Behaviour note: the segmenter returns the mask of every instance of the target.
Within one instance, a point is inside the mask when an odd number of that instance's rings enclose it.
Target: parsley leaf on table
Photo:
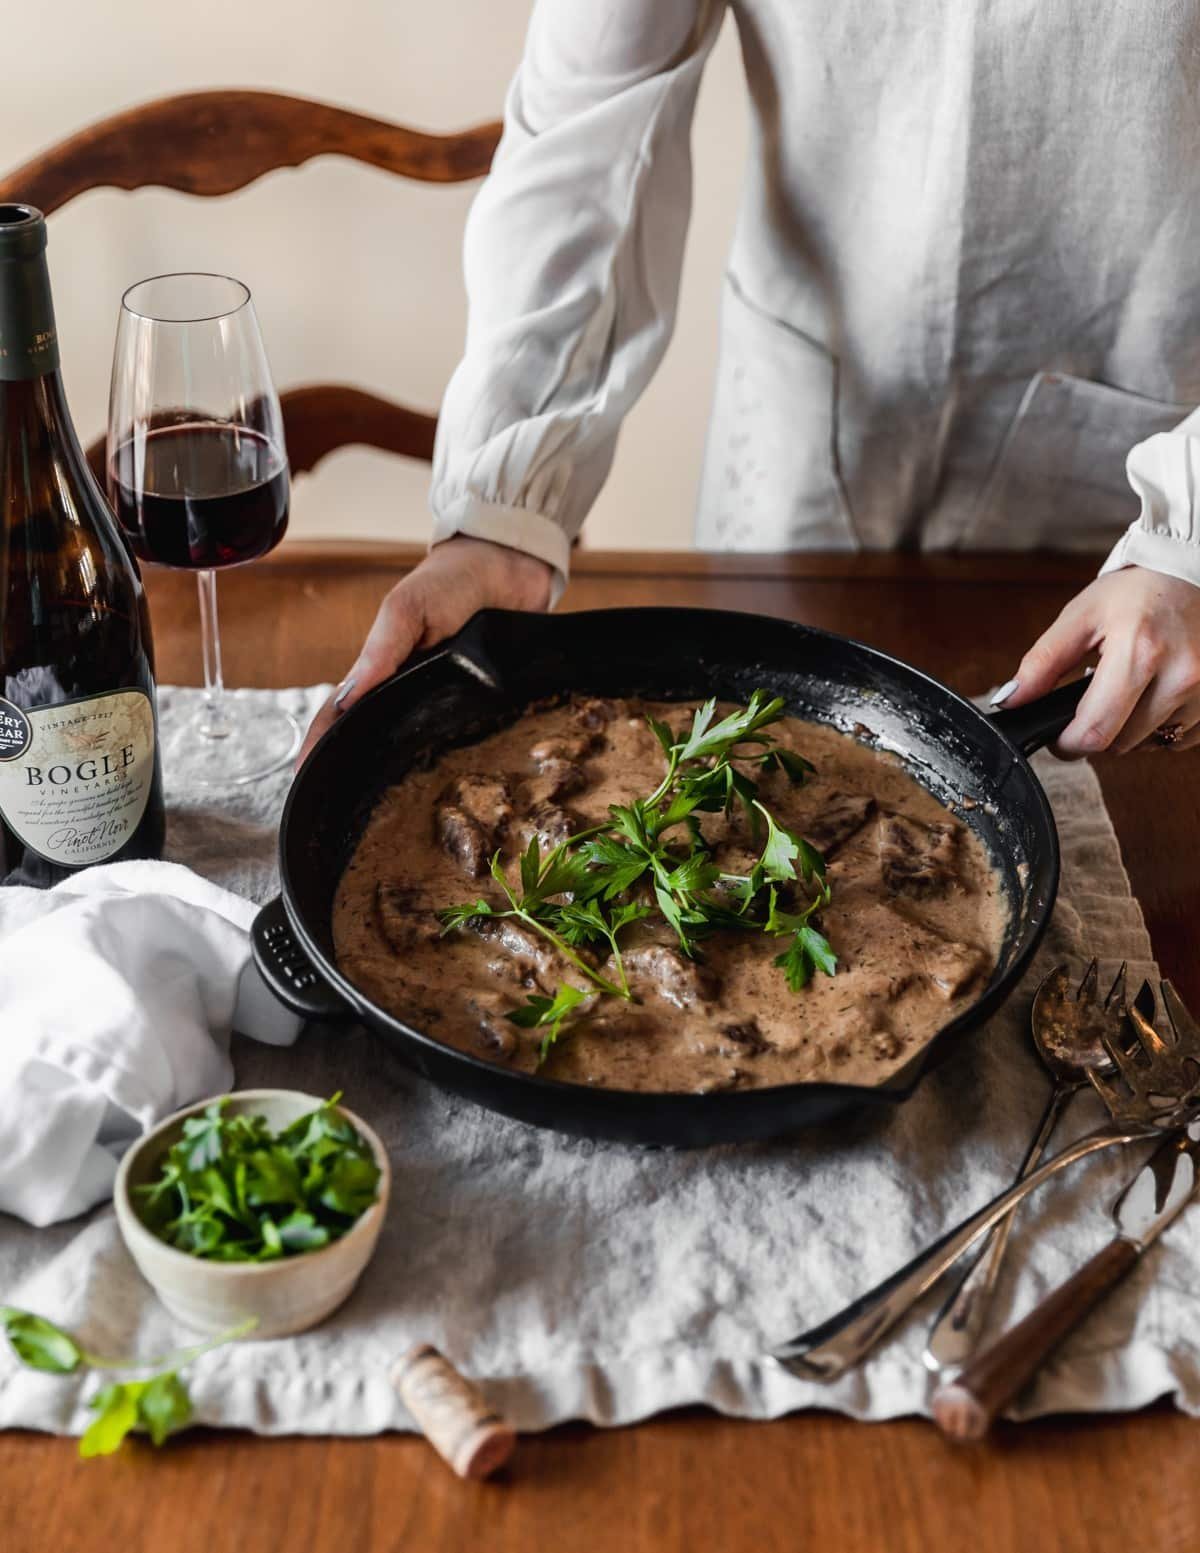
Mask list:
[[[4,1305],[0,1310],[0,1323],[17,1358],[28,1367],[47,1373],[68,1374],[76,1370],[83,1361],[82,1352],[71,1336],[40,1316]]]
[[[79,1453],[83,1459],[115,1453],[132,1430],[147,1432],[154,1446],[161,1446],[169,1435],[187,1426],[193,1414],[188,1389],[177,1373],[179,1367],[230,1341],[248,1334],[257,1323],[254,1317],[191,1348],[151,1360],[105,1358],[88,1352],[73,1336],[37,1314],[6,1306],[0,1308],[0,1323],[18,1359],[30,1369],[65,1375],[83,1367],[98,1371],[162,1367],[160,1372],[143,1380],[111,1383],[95,1392],[87,1406],[97,1414],[80,1440]]]
[[[148,1433],[154,1446],[161,1446],[171,1434],[187,1426],[192,1416],[192,1405],[186,1388],[174,1372],[166,1372],[145,1381],[113,1383],[97,1392],[90,1400],[89,1407],[98,1414],[80,1440],[79,1453],[84,1459],[115,1453],[132,1430],[139,1427]]]

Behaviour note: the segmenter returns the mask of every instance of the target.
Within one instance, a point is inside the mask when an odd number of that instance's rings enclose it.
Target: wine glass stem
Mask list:
[[[223,677],[218,615],[216,573],[208,568],[197,573],[204,675],[204,714],[200,730],[204,737],[215,740],[227,737],[231,730]]]

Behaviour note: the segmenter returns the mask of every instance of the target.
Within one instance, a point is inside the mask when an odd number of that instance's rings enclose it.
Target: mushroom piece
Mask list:
[[[433,942],[440,936],[441,928],[436,912],[424,900],[419,891],[394,882],[380,881],[375,890],[375,912],[379,928],[390,949],[397,954],[404,954],[420,944]]]
[[[875,810],[875,799],[868,795],[834,794],[824,802],[819,812],[805,827],[806,839],[828,860],[832,854],[863,826]]]
[[[542,768],[555,761],[579,762],[587,757],[599,741],[596,733],[584,731],[576,735],[569,734],[540,741],[530,749],[530,757],[536,766]]]
[[[970,945],[952,940],[942,940],[926,949],[922,957],[921,971],[948,1003],[964,992],[983,970],[988,959],[982,950]]]
[[[579,765],[566,759],[554,758],[543,762],[537,775],[531,777],[522,783],[520,790],[520,807],[526,811],[533,811],[579,793],[588,785],[587,775]]]
[[[481,775],[464,775],[450,784],[439,797],[434,807],[435,831],[438,841],[471,877],[479,878],[485,874],[500,837],[514,812],[508,783],[501,777]]]
[[[572,718],[579,727],[593,733],[602,731],[617,716],[617,707],[610,701],[596,697],[580,697],[574,701],[571,711]]]

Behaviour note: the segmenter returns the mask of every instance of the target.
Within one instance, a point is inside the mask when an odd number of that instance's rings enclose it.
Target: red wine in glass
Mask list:
[[[122,530],[138,558],[169,567],[209,570],[250,562],[275,548],[286,532],[289,509],[288,466],[283,451],[263,433],[235,423],[195,420],[151,428],[139,442],[130,439],[117,446],[110,465],[110,491]]]
[[[222,570],[262,557],[282,539],[289,517],[289,477],[282,415],[249,289],[231,276],[192,272],[153,276],[130,287],[122,298],[111,382],[107,458],[109,497],[130,550],[142,560],[192,571],[197,580],[204,695],[196,707],[173,695],[159,701],[159,731],[168,781],[178,789],[225,787],[252,781],[286,768],[300,746],[300,723],[286,708],[225,691],[217,603],[217,578]]]

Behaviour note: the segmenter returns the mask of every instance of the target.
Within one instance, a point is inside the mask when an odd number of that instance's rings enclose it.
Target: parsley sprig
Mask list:
[[[559,845],[543,860],[536,835],[520,858],[520,888],[515,890],[509,886],[498,851],[492,858],[490,871],[508,902],[508,909],[500,909],[483,899],[440,912],[444,933],[476,920],[513,918],[548,940],[559,953],[602,992],[629,1000],[631,996],[617,944],[617,934],[623,926],[647,913],[639,907],[629,912],[616,911],[606,918],[595,905],[586,858],[571,851],[571,840]],[[606,941],[617,965],[620,984],[615,984],[579,954],[578,947]],[[564,895],[572,897],[566,901],[552,898]]]
[[[610,808],[608,821],[567,839],[543,857],[536,836],[519,861],[519,888],[511,887],[498,852],[490,869],[508,904],[504,909],[482,898],[441,912],[445,933],[485,918],[516,918],[549,941],[590,985],[587,990],[563,983],[552,998],[538,992],[507,1016],[520,1027],[545,1029],[538,1063],[544,1060],[567,1024],[588,1011],[597,993],[633,1000],[618,940],[625,927],[656,913],[673,929],[684,955],[699,957],[703,938],[717,930],[758,931],[792,940],[776,960],[793,992],[801,990],[816,972],[835,974],[836,954],[812,919],[831,898],[822,856],[809,842],[780,824],[762,801],[757,776],[779,770],[800,785],[815,768],[766,731],[783,716],[785,701],[756,689],[746,706],[717,721],[715,698],[698,707],[686,735],[677,739],[665,722],[647,718],[667,760],[664,776],[651,794]],[[740,805],[758,854],[746,876],[722,872],[702,831],[701,815],[731,812]],[[811,891],[800,911],[783,909],[779,892]],[[599,970],[611,958],[616,981]]]
[[[170,1435],[187,1426],[193,1415],[189,1391],[177,1371],[211,1350],[250,1333],[258,1321],[254,1316],[198,1345],[151,1359],[109,1358],[89,1352],[75,1337],[40,1315],[8,1306],[0,1306],[0,1324],[16,1357],[25,1367],[55,1375],[68,1375],[82,1370],[107,1371],[150,1369],[160,1371],[144,1379],[112,1382],[98,1389],[87,1405],[96,1415],[80,1440],[79,1455],[86,1458],[114,1453],[133,1430],[147,1433],[155,1446],[161,1446]]]
[[[521,1028],[544,1028],[545,1032],[539,1050],[539,1065],[545,1061],[552,1046],[557,1040],[566,1017],[581,1004],[588,1000],[589,994],[568,983],[563,983],[552,998],[539,994],[530,994],[525,1005],[511,1011],[506,1017]]]

